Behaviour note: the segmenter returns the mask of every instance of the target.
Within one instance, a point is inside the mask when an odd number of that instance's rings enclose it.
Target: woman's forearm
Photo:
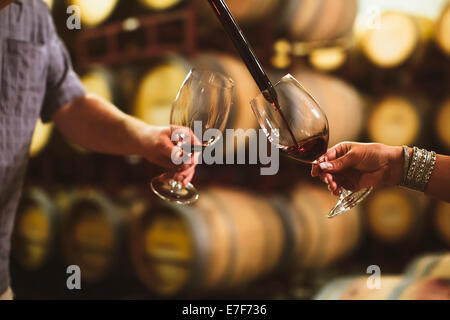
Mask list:
[[[75,100],[63,107],[55,113],[53,119],[58,129],[71,141],[83,147],[93,151],[104,153],[120,155],[130,155],[132,154],[144,156],[149,142],[148,138],[152,136],[150,131],[154,128],[139,120],[127,115],[105,100],[95,95],[87,94]]]
[[[427,195],[444,201],[450,202],[450,156],[437,155],[436,160],[435,167],[427,185],[425,192]],[[396,185],[400,184],[403,174],[403,152],[398,152],[398,149],[395,154],[395,158],[391,163],[391,175],[397,178],[393,180]],[[412,156],[413,148],[409,148],[410,159]],[[396,147],[397,149],[400,147]]]
[[[435,167],[433,172],[428,183],[425,193],[430,196],[445,201],[450,202],[450,156],[437,155],[436,160]]]

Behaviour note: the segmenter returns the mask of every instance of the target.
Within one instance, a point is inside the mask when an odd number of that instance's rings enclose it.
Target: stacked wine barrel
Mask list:
[[[314,299],[321,300],[425,300],[429,299],[436,300],[450,300],[450,256],[448,253],[439,255],[430,255],[424,256],[411,263],[404,275],[381,275],[379,287],[376,287],[377,283],[373,279],[374,275],[361,276],[341,278],[333,281],[324,287],[317,295]]]
[[[376,26],[369,26],[366,24],[361,28],[357,29],[358,46],[361,50],[367,59],[377,67],[386,69],[398,67],[409,62],[413,63],[419,61],[424,55],[426,47],[432,38],[434,30],[434,22],[429,18],[415,16],[401,12],[393,11],[387,11],[382,13]]]
[[[133,222],[132,235],[132,259],[137,273],[143,284],[158,295],[167,296],[183,295],[187,293],[227,289],[245,284],[266,274],[280,270],[292,269],[321,268],[329,265],[351,252],[357,245],[360,233],[359,214],[355,212],[332,221],[325,217],[336,201],[329,193],[321,188],[303,184],[295,190],[289,199],[279,198],[271,201],[244,190],[217,187],[202,191],[200,199],[194,207],[179,206],[166,203],[155,203],[142,213],[139,218]]]
[[[284,247],[283,226],[276,212],[265,199],[257,197],[251,193],[235,189],[213,188],[203,192],[199,202],[192,208],[172,205],[167,203],[159,203],[152,206],[142,214],[141,218],[135,221],[132,231],[132,256],[137,273],[144,284],[153,291],[162,295],[172,295],[202,290],[223,289],[246,283],[272,270],[278,263]]]
[[[248,0],[244,1],[240,0],[228,0],[227,4],[231,12],[238,23],[244,26],[260,25],[270,23],[276,26],[280,33],[287,35],[291,40],[307,42],[323,41],[332,41],[341,37],[347,36],[351,33],[357,13],[358,7],[357,0],[289,0],[285,1],[277,0]],[[201,17],[204,21],[203,25],[217,28],[220,26],[208,2],[208,1],[197,0],[196,3],[200,9]],[[273,20],[275,15],[278,19]]]

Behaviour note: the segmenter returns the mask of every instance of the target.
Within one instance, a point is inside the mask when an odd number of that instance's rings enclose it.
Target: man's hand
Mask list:
[[[53,114],[53,120],[59,131],[71,141],[85,148],[96,152],[119,155],[135,155],[142,156],[150,162],[167,169],[173,178],[186,184],[192,179],[199,154],[191,158],[191,164],[184,164],[176,165],[172,160],[172,154],[181,152],[181,147],[175,146],[171,138],[171,129],[167,127],[155,127],[124,113],[107,101],[93,94],[87,94],[64,106]],[[195,135],[189,129],[191,139],[195,139]]]
[[[338,187],[343,187],[348,190],[356,191],[364,188],[397,185],[401,182],[402,176],[403,160],[402,147],[394,147],[376,143],[368,144],[345,142],[332,147],[313,164],[311,175],[314,177],[320,176],[323,181],[327,183],[331,192],[335,195],[339,195]]]
[[[195,167],[198,162],[199,154],[195,154],[190,157],[189,163],[177,165],[172,161],[172,156],[176,154],[181,157],[183,150],[178,146],[174,145],[174,141],[171,140],[172,135],[172,131],[170,127],[160,127],[148,126],[143,138],[142,156],[152,163],[169,170],[167,175],[178,181],[182,182],[185,185],[191,181],[195,172]],[[191,137],[191,144],[194,144],[197,140],[192,132],[186,128],[188,137]]]

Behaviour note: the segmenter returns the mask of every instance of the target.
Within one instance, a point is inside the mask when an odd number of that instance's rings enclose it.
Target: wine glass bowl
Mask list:
[[[258,95],[251,103],[253,111],[261,127],[270,141],[292,158],[307,163],[311,163],[326,152],[328,144],[329,127],[327,118],[317,102],[297,80],[292,75],[288,74],[281,79],[274,87],[277,97],[278,104],[280,107],[279,111],[276,105],[269,103],[263,94]]]
[[[226,125],[232,102],[234,84],[233,80],[219,73],[207,70],[193,69],[188,73],[172,105],[170,120],[173,141],[175,146],[181,148],[181,156],[194,162],[194,157],[205,148],[214,144],[221,138],[221,134]],[[173,178],[174,172],[169,172],[154,178],[151,183],[151,187],[155,194],[165,200],[175,202],[179,204],[189,204],[195,202],[200,195],[191,183],[184,185]],[[213,134],[204,134],[209,130]]]
[[[329,136],[329,127],[327,118],[317,102],[308,92],[292,75],[287,74],[273,87],[277,97],[261,94],[251,101],[252,109],[260,125],[270,142],[279,148],[288,156],[304,163],[311,164],[327,151]],[[372,188],[364,189],[354,192],[340,188],[340,197],[337,203],[328,215],[329,219],[335,217],[357,205],[371,192]]]

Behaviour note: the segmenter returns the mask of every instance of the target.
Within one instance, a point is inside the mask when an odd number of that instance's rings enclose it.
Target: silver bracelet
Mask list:
[[[404,171],[406,166],[407,168],[407,173],[404,172],[404,178],[401,185],[415,190],[421,191],[425,191],[426,187],[434,169],[435,164],[436,160],[436,153],[432,151],[430,152],[424,149],[420,149],[416,147],[413,148],[413,153],[411,162],[408,167],[407,160],[409,160],[405,152],[404,164]],[[408,149],[404,147],[404,152]]]

